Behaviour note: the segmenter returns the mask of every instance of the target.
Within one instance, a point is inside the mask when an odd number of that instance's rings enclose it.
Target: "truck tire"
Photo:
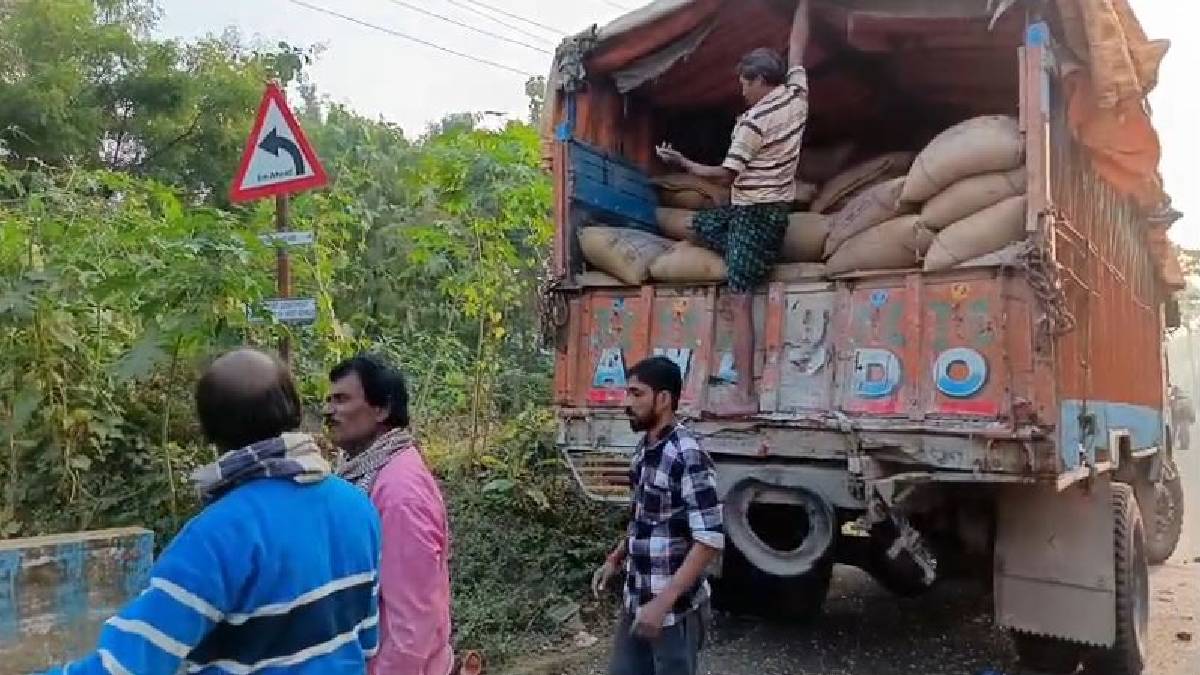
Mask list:
[[[734,486],[726,497],[724,509],[727,540],[734,544],[754,568],[777,577],[800,577],[821,569],[831,556],[836,537],[837,516],[831,504],[820,493],[801,487],[779,487],[748,479]],[[783,525],[788,535],[797,534],[801,537],[798,543],[789,536],[780,537],[758,532],[751,521],[751,507],[772,496],[792,501],[804,516],[796,520],[774,521],[775,526]]]
[[[1083,657],[1084,647],[1076,643],[1049,637],[1034,635],[1013,631],[1011,634],[1020,663],[1027,669],[1053,675],[1069,675],[1076,672]]]
[[[1145,666],[1147,649],[1149,602],[1148,566],[1145,533],[1138,505],[1131,486],[1114,482],[1111,486],[1114,533],[1116,590],[1115,606],[1116,618],[1116,639],[1113,647],[1096,650],[1086,656],[1087,672],[1094,675],[1142,675]]]
[[[1146,542],[1147,558],[1150,565],[1157,565],[1166,562],[1174,553],[1181,537],[1184,513],[1185,498],[1180,474],[1173,461],[1168,459],[1164,462],[1162,479],[1155,485],[1149,496],[1148,503],[1143,505],[1143,520],[1147,527]]]
[[[727,545],[724,553],[722,578],[713,580],[714,605],[717,609],[735,614],[753,616],[776,621],[802,624],[812,621],[820,615],[831,582],[833,562],[826,561],[804,575],[793,577],[779,577],[755,568],[737,548]]]

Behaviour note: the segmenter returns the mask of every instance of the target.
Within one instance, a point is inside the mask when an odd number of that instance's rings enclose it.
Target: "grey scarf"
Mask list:
[[[402,429],[394,429],[377,438],[363,453],[342,461],[337,470],[337,475],[354,484],[363,490],[369,492],[378,474],[395,455],[414,446],[414,441],[410,433]]]
[[[193,472],[192,479],[204,503],[208,504],[230,490],[248,481],[260,478],[286,478],[302,484],[318,482],[330,474],[330,467],[310,435],[297,433],[286,433],[224,454],[214,463],[200,467]]]

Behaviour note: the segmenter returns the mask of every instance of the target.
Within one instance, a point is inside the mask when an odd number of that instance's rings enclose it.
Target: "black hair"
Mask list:
[[[257,354],[270,359],[275,364],[275,377],[268,382],[253,382],[238,379],[226,369],[211,368],[203,374],[196,385],[195,398],[197,414],[204,436],[221,450],[228,451],[244,447],[299,428],[303,418],[301,402],[294,380],[288,369],[277,357],[255,350]]]
[[[737,72],[739,76],[747,80],[760,79],[768,85],[777,86],[785,82],[787,74],[787,65],[780,53],[770,48],[762,47],[754,50],[743,56],[737,67]]]
[[[666,391],[671,397],[673,411],[677,409],[682,390],[682,375],[679,368],[675,362],[664,356],[656,356],[642,360],[627,371],[627,379],[636,377],[639,381],[647,385],[655,394]]]
[[[373,354],[358,354],[334,367],[330,372],[330,381],[335,382],[353,373],[358,375],[367,401],[373,407],[388,409],[389,413],[386,423],[397,428],[407,428],[410,422],[406,381],[401,371],[391,365],[381,357]]]

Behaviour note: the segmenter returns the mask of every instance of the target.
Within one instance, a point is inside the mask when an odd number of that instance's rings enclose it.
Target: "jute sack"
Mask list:
[[[917,225],[918,216],[911,215],[892,219],[859,234],[842,244],[826,263],[826,274],[835,275],[856,271],[916,268],[919,259],[929,247],[934,234]]]
[[[593,270],[580,273],[575,276],[575,283],[582,287],[618,287],[624,285],[620,280],[606,273]]]
[[[1015,169],[1024,162],[1024,140],[1020,132],[1018,121],[1011,116],[993,115],[973,118],[952,127],[935,137],[917,157],[910,170],[901,198],[905,202],[922,204],[948,186],[962,179],[981,174]]]
[[[639,285],[647,280],[651,263],[670,248],[673,242],[668,239],[634,229],[590,226],[581,229],[578,236],[583,255],[590,264],[630,285]]]
[[[658,176],[650,180],[657,188],[660,204],[667,207],[695,210],[729,204],[730,198],[730,189],[686,173]]]
[[[976,258],[960,263],[957,267],[1013,267],[1017,266],[1028,245],[1026,241],[1022,240],[1008,245],[998,250]]]
[[[1016,196],[1007,199],[948,226],[936,235],[925,258],[924,269],[928,272],[949,269],[961,263],[996,251],[1011,243],[1025,239],[1026,196]]]
[[[834,214],[830,220],[830,233],[825,243],[824,257],[831,257],[836,249],[848,239],[881,223],[912,212],[912,206],[898,200],[905,181],[905,177],[899,177],[875,185],[856,196],[841,210]]]
[[[829,217],[808,211],[789,214],[789,224],[781,247],[779,261],[790,263],[807,263],[818,262],[822,260],[825,243],[829,233]]]
[[[816,197],[819,191],[819,187],[815,184],[800,180],[795,181],[795,195],[793,203],[797,210],[802,210],[808,206]]]
[[[818,263],[786,263],[773,266],[768,280],[772,282],[791,282],[812,280],[824,278],[826,272],[826,265]]]
[[[847,164],[855,149],[855,142],[847,141],[836,145],[802,149],[797,168],[797,178],[808,183],[823,183],[828,181],[838,174]]]
[[[899,152],[882,155],[856,165],[842,172],[825,184],[818,195],[813,201],[810,210],[817,213],[824,213],[835,210],[861,190],[874,184],[904,175],[908,172],[913,160],[912,153]]]
[[[1025,194],[1027,179],[1026,168],[1022,167],[1012,171],[984,174],[964,179],[951,185],[930,199],[921,210],[921,225],[929,229],[937,231],[1008,198]]]
[[[654,260],[650,267],[650,277],[657,281],[674,283],[718,282],[727,278],[727,266],[721,255],[709,250],[685,241],[681,241],[674,244],[671,249]]]
[[[669,238],[677,240],[685,240],[690,239],[695,211],[683,209],[659,207],[656,211],[656,218],[660,231]]]

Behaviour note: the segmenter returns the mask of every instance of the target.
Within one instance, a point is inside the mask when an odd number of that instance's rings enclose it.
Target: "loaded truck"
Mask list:
[[[940,131],[977,116],[1008,115],[1019,124],[1025,200],[1018,241],[991,255],[932,272],[920,265],[825,274],[818,261],[772,277],[755,296],[757,414],[722,416],[733,340],[727,287],[719,282],[629,284],[596,273],[580,251],[579,233],[598,225],[656,232],[660,193],[653,180],[667,170],[655,159],[654,146],[666,142],[707,165],[720,163],[743,108],[734,67],[743,54],[763,45],[785,51],[795,0],[661,0],[563,42],[549,80],[543,139],[555,193],[552,269],[543,291],[542,317],[555,359],[554,393],[560,449],[580,487],[591,499],[619,503],[629,499],[628,466],[638,440],[624,415],[625,368],[644,357],[663,354],[678,363],[685,379],[679,412],[716,463],[729,543],[714,574],[718,602],[798,619],[819,613],[834,563],[858,565],[895,593],[914,596],[951,577],[976,577],[993,589],[995,624],[1010,632],[1021,661],[1046,672],[1074,672],[1082,662],[1099,672],[1129,675],[1143,672],[1148,628],[1148,566],[1171,555],[1183,514],[1168,429],[1163,335],[1179,322],[1173,294],[1182,279],[1164,234],[1177,214],[1117,181],[1093,129],[1079,126],[1092,104],[1069,85],[1071,21],[1054,2],[971,0],[813,0],[809,54],[809,113],[802,154],[852,141],[857,155],[921,150]]]

